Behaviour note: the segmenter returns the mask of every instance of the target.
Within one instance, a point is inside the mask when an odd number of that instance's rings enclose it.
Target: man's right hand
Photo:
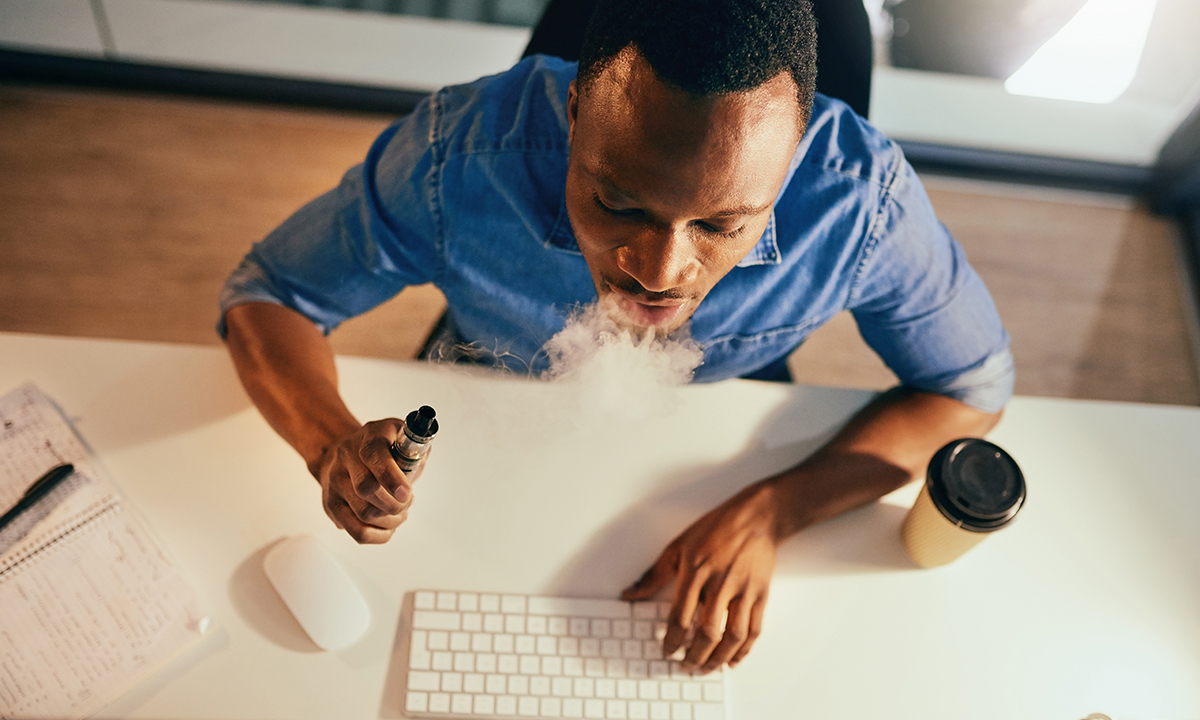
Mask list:
[[[406,518],[413,499],[412,484],[423,470],[424,461],[410,476],[401,471],[390,451],[390,447],[403,430],[404,421],[396,418],[388,418],[366,424],[328,449],[310,469],[321,485],[324,510],[334,523],[362,544],[378,544],[387,542]]]

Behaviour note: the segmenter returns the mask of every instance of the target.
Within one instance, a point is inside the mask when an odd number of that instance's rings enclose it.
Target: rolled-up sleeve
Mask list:
[[[221,317],[218,333],[225,335],[224,316],[231,307],[248,302],[267,302],[285,306],[304,314],[326,334],[345,320],[381,304],[407,286],[434,281],[440,271],[440,243],[436,117],[436,98],[429,98],[411,114],[387,129],[374,143],[364,163],[349,170],[337,187],[309,202],[253,247],[225,283],[219,298]]]
[[[1011,398],[1015,374],[1009,339],[988,290],[968,261],[961,247],[937,219],[922,185],[897,148],[897,169],[870,232],[860,263],[850,305],[863,337],[905,385],[951,397],[987,413],[1000,411]]]

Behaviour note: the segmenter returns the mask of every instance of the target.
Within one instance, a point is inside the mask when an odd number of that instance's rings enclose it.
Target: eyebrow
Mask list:
[[[765,204],[756,206],[750,205],[741,205],[704,216],[708,218],[721,218],[743,216],[752,216],[764,212],[773,206],[774,200]],[[611,191],[633,202],[638,202],[638,197],[624,190],[610,179],[601,173],[593,171],[585,166],[584,171]]]

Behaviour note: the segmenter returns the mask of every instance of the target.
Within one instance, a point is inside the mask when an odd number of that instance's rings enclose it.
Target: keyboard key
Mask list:
[[[654,630],[652,622],[646,621],[639,621],[634,623],[633,630],[633,638],[640,640],[646,640],[653,639]]]
[[[562,716],[562,702],[560,698],[552,697],[545,697],[540,700],[540,715],[544,717],[557,718]]]
[[[634,618],[640,620],[653,620],[657,618],[657,602],[635,602],[632,609]]]
[[[526,598],[523,596],[505,595],[501,597],[500,606],[501,610],[505,615],[512,614],[522,615],[526,614]]]
[[[454,672],[447,672],[441,674],[441,688],[442,692],[457,693],[462,691],[462,674]]]
[[[598,639],[592,638],[584,638],[580,640],[580,655],[586,657],[598,657],[600,653],[600,643]]]
[[[621,644],[621,656],[627,659],[640,659],[642,656],[642,648],[643,642],[636,640],[624,640]]]
[[[629,700],[638,698],[638,682],[633,680],[622,679],[617,681],[617,697],[623,699]]]
[[[704,700],[709,703],[719,703],[724,700],[723,683],[717,682],[704,684]]]
[[[478,653],[487,653],[492,652],[492,634],[478,632],[471,635],[471,651]]]
[[[723,706],[719,704],[712,704],[706,703],[694,706],[693,711],[693,720],[724,720]]]
[[[438,671],[449,671],[453,669],[453,654],[449,652],[434,652],[431,664],[432,669]]]
[[[519,661],[519,672],[523,675],[539,675],[541,671],[541,665],[540,658],[535,655],[522,655]]]
[[[500,653],[514,653],[514,636],[506,634],[493,635],[493,652]]]
[[[532,697],[520,697],[518,700],[518,715],[526,717],[536,717],[539,713],[539,699]]]
[[[504,632],[504,615],[496,613],[492,613],[483,615],[483,630],[489,633],[500,633]]]
[[[576,678],[573,683],[573,696],[583,698],[592,698],[595,694],[595,681],[590,678]]]
[[[565,657],[570,656],[575,656],[579,655],[579,642],[578,638],[572,637],[560,637],[558,647],[558,654]]]
[[[471,712],[473,707],[472,696],[465,694],[456,694],[452,696],[451,711],[457,714],[467,714]]]
[[[488,695],[476,695],[474,698],[474,705],[473,710],[475,715],[491,715],[495,713],[495,697]]]
[[[643,679],[648,677],[648,662],[644,660],[631,660],[628,664],[627,671],[628,677],[635,679]]]
[[[449,650],[449,634],[444,631],[434,631],[427,634],[427,647],[431,650]]]
[[[605,704],[603,700],[593,699],[589,699],[584,701],[584,718],[603,720],[605,713]]]
[[[410,646],[409,670],[429,670],[431,666],[431,661],[432,655],[426,648],[426,631],[413,631],[411,638]]]
[[[442,611],[453,611],[457,610],[457,593],[444,591],[437,593],[436,609]]]
[[[409,691],[407,696],[406,703],[406,711],[410,713],[422,713],[427,711],[428,707],[428,695],[424,692]]]
[[[436,593],[429,591],[419,591],[414,594],[414,610],[432,610],[436,609]]]
[[[506,654],[498,656],[497,668],[500,673],[509,674],[515,674],[519,672],[519,661],[517,655]]]
[[[605,658],[621,658],[621,641],[616,639],[606,639],[601,641],[601,656]]]
[[[530,677],[529,690],[530,694],[536,696],[547,696],[551,694],[551,687],[550,678],[541,676]]]
[[[485,688],[487,693],[493,695],[501,695],[507,692],[507,679],[505,675],[489,674],[486,678]]]
[[[562,617],[551,617],[548,621],[548,634],[555,636],[563,636],[569,634],[569,624],[566,618]]]
[[[408,686],[409,690],[427,691],[435,691],[440,690],[441,686],[440,673],[424,671],[410,671],[408,678]]]
[[[461,652],[469,651],[471,646],[471,637],[469,633],[463,632],[452,632],[449,637],[449,644],[450,650]]]
[[[576,698],[568,698],[563,701],[562,707],[563,717],[568,718],[583,718],[583,700]]]
[[[643,641],[643,648],[642,657],[649,660],[662,660],[663,658],[661,642],[654,640]]]
[[[483,653],[476,655],[475,668],[477,672],[486,673],[495,673],[497,670],[497,656],[490,653]]]
[[[694,702],[700,702],[703,698],[703,693],[700,683],[694,682],[685,682],[682,686],[682,696],[685,701]]]
[[[585,637],[589,635],[590,631],[590,623],[588,619],[584,618],[571,618],[569,621],[569,631],[571,636],[578,637]]]
[[[649,720],[649,703],[642,701],[631,701],[629,704],[629,720]]]
[[[547,656],[542,658],[541,664],[542,666],[542,674],[549,676],[557,676],[562,675],[563,658],[556,656]]]
[[[628,619],[631,615],[630,604],[617,600],[595,599],[585,599],[533,596],[528,599],[528,610],[524,612],[531,615],[593,617],[616,619]]]
[[[626,677],[626,664],[624,660],[620,659],[608,659],[605,663],[605,675],[610,678],[621,678]]]
[[[606,675],[605,668],[605,664],[603,660],[599,658],[589,658],[585,660],[584,671],[585,675],[589,677],[603,677]]]
[[[627,707],[625,701],[619,700],[608,700],[606,703],[606,718],[613,720],[627,720]]]
[[[651,720],[670,720],[670,707],[669,703],[663,702],[650,702],[650,712]]]
[[[447,612],[427,610],[414,611],[412,625],[413,629],[437,630],[456,631],[460,629],[460,615],[455,612]]]
[[[454,670],[457,672],[473,672],[475,669],[475,657],[473,653],[465,652],[454,653]]]
[[[656,679],[665,679],[670,677],[669,664],[665,661],[653,661],[649,663],[649,667],[650,677]]]
[[[463,690],[468,693],[477,694],[485,692],[485,676],[478,673],[470,673],[463,676]]]
[[[584,675],[584,670],[583,659],[576,657],[567,657],[563,659],[563,674],[569,676],[576,677]]]
[[[613,679],[602,678],[595,681],[595,695],[599,698],[611,699],[616,697],[616,683]]]
[[[671,676],[673,680],[678,680],[683,681],[691,679],[696,676],[693,673],[683,668],[683,667],[680,663],[672,661],[670,664],[671,670]]]
[[[479,604],[478,611],[485,613],[500,613],[500,599],[498,595],[494,594],[481,594],[479,600]]]
[[[451,701],[450,695],[443,693],[432,693],[429,697],[429,712],[436,713],[450,713]]]
[[[590,629],[590,636],[600,638],[606,638],[611,636],[611,622],[606,619],[592,619]]]
[[[496,698],[496,714],[503,716],[511,716],[516,714],[517,706],[517,698],[509,695],[506,695]]]
[[[638,683],[638,696],[644,700],[659,700],[659,682],[651,680],[643,680]]]
[[[529,616],[526,620],[526,632],[532,635],[545,635],[547,631],[547,618],[543,616]]]
[[[619,639],[631,638],[632,633],[632,623],[628,620],[614,620],[612,624],[612,636]]]
[[[686,703],[674,702],[671,706],[671,720],[692,720],[691,706]]]
[[[555,655],[558,647],[558,639],[548,635],[540,635],[536,637],[536,652],[540,655]]]
[[[483,630],[482,622],[483,616],[478,613],[463,613],[461,620],[461,626],[464,631],[473,632],[479,632]]]
[[[528,694],[528,677],[521,675],[510,675],[508,678],[508,686],[507,690],[509,694],[521,696]]]
[[[564,677],[554,677],[551,683],[551,692],[554,696],[561,697],[568,697],[572,695],[572,688],[573,682],[570,678]]]
[[[530,635],[518,635],[515,639],[515,649],[518,654],[535,654],[536,648],[536,642],[534,637]]]
[[[524,615],[505,615],[505,632],[517,635],[522,634],[526,632],[526,619]]]
[[[462,612],[477,612],[479,597],[476,593],[460,593],[458,597],[458,609]]]
[[[680,698],[680,683],[672,681],[665,681],[660,684],[660,696],[663,700],[672,701],[678,701]]]

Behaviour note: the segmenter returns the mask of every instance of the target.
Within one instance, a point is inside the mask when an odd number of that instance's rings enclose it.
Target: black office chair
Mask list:
[[[842,100],[863,117],[868,116],[873,59],[873,43],[868,15],[861,0],[811,0],[817,23],[818,44],[817,69],[817,90],[825,95]],[[573,61],[578,60],[587,24],[598,0],[550,0],[532,35],[523,56],[541,53]]]

